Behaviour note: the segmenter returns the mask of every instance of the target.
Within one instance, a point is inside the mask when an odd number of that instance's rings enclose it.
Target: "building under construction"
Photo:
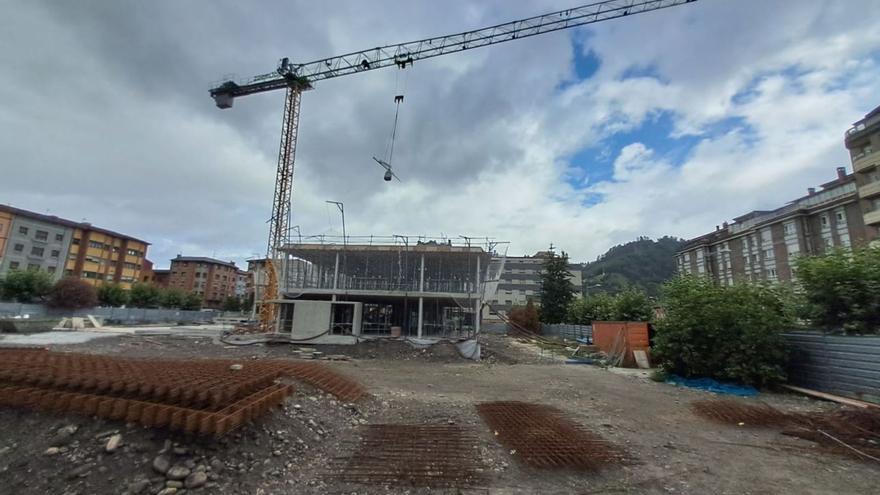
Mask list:
[[[443,338],[460,339],[472,338],[479,330],[479,316],[487,286],[493,278],[490,262],[497,244],[488,241],[411,238],[397,236],[389,238],[370,237],[368,242],[353,243],[322,236],[318,242],[287,244],[281,250],[285,257],[282,264],[277,316],[277,331],[290,334],[294,339],[323,343],[355,343],[359,337],[382,336],[402,336],[431,339]]]

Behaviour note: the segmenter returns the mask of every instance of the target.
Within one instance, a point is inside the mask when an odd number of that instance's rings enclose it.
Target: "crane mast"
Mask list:
[[[265,332],[274,328],[276,318],[274,305],[265,303],[278,298],[278,269],[280,249],[287,241],[290,220],[294,162],[302,92],[312,89],[317,81],[393,66],[404,68],[416,61],[571,28],[694,2],[695,0],[606,0],[572,8],[455,34],[378,47],[300,64],[290,62],[288,58],[282,59],[274,72],[259,75],[240,82],[226,81],[211,89],[210,94],[218,108],[224,109],[231,108],[236,97],[244,96],[282,89],[286,90],[278,164],[266,259],[267,286],[263,294],[260,315],[260,327]]]

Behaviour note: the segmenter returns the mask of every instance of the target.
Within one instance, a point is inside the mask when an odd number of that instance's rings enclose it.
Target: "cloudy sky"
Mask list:
[[[293,221],[306,234],[340,234],[340,215],[325,200],[344,201],[349,235],[487,236],[510,241],[509,255],[531,253],[554,243],[578,261],[593,259],[613,245],[644,235],[692,237],[749,210],[776,207],[834,176],[835,167],[849,164],[842,133],[880,102],[880,15],[875,1],[702,0],[693,4],[423,61],[403,71],[392,68],[325,81],[304,95],[293,197]],[[176,253],[240,260],[265,251],[284,94],[278,91],[239,99],[232,110],[217,110],[207,93],[212,84],[232,73],[241,78],[272,71],[282,56],[301,63],[365,48],[462,31],[576,5],[577,0],[315,1],[0,1],[0,202],[119,230],[152,242],[149,257],[163,268]],[[393,96],[404,92],[393,165],[403,182],[385,182],[371,155],[384,156],[394,116]]]

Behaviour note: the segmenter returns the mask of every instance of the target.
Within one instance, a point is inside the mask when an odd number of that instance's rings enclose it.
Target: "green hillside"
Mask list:
[[[605,292],[616,293],[628,287],[640,288],[650,295],[658,295],[660,285],[675,274],[674,254],[683,244],[684,240],[666,236],[655,241],[647,237],[641,237],[637,240],[613,247],[595,261],[586,264],[583,271],[584,286],[587,293]]]

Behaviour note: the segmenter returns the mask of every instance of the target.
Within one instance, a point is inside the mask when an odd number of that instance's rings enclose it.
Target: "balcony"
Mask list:
[[[865,213],[863,217],[864,223],[867,225],[875,225],[880,224],[880,209],[878,209]]]
[[[862,186],[858,187],[859,197],[864,199],[880,195],[880,181],[874,181]]]
[[[880,164],[880,151],[874,149],[874,151],[863,153],[852,158],[852,163],[854,172],[861,172],[867,170]]]

